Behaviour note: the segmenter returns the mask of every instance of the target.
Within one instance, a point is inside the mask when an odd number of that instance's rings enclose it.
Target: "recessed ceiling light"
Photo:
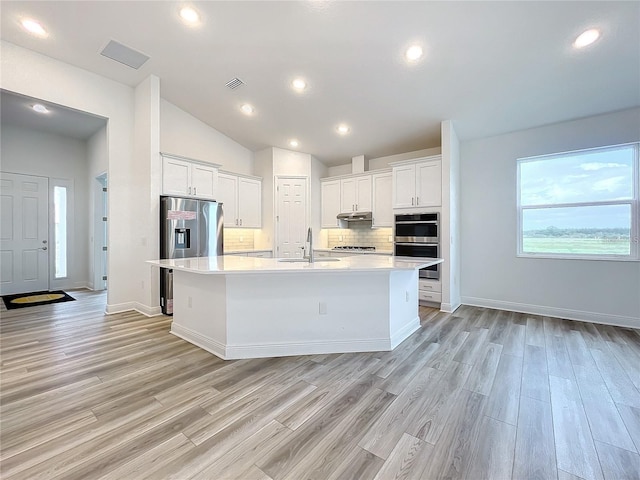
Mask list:
[[[297,78],[293,80],[291,84],[294,89],[298,91],[301,91],[305,89],[307,85],[304,79],[300,78]]]
[[[23,28],[32,34],[43,38],[48,36],[48,34],[42,25],[38,22],[32,19],[23,19],[21,23],[22,23]]]
[[[198,12],[194,9],[190,7],[185,7],[180,10],[180,16],[184,22],[188,24],[193,25],[198,23],[200,19]]]
[[[40,104],[34,104],[32,107],[33,110],[39,113],[49,113],[49,111],[44,105]]]
[[[405,53],[405,57],[407,61],[411,62],[415,62],[419,60],[423,55],[423,50],[421,46],[419,45],[413,45],[407,49]]]
[[[336,129],[339,134],[344,135],[350,132],[350,128],[349,126],[345,124],[340,124]]]
[[[299,142],[295,139],[291,139],[289,142],[289,145],[294,148],[299,146]]]
[[[252,105],[248,104],[242,104],[240,108],[242,112],[246,114],[246,115],[250,115],[254,113],[254,108]]]
[[[581,34],[577,37],[573,44],[577,48],[582,48],[587,46],[595,42],[600,36],[600,31],[596,29],[589,29]]]

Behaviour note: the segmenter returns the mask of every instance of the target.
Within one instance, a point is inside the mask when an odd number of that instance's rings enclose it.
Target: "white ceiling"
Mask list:
[[[6,91],[0,89],[0,121],[3,125],[12,125],[24,128],[67,136],[81,140],[86,140],[106,124],[108,120],[104,118],[48,102],[36,101],[32,98]],[[47,107],[48,113],[37,113],[32,108],[37,102]]]
[[[288,139],[295,137],[301,142],[298,150],[311,153],[329,165],[344,164],[353,156],[363,154],[370,158],[440,145],[440,121],[452,118],[463,141],[640,105],[640,2],[545,1],[489,2],[354,2],[320,1],[286,2],[191,2],[204,18],[201,27],[190,28],[181,23],[176,13],[185,2],[161,1],[69,1],[1,1],[1,38],[134,87],[151,73],[161,78],[161,96],[254,151],[270,145],[289,149]],[[111,38],[152,57],[137,71],[97,54]],[[19,27],[19,20],[26,15],[41,21],[50,34],[46,41],[29,35]],[[602,39],[579,52],[570,45],[579,33],[594,26],[602,30]],[[418,65],[407,65],[401,55],[412,42],[422,42],[426,56]],[[295,76],[303,76],[310,86],[304,94],[294,94],[288,85]],[[339,137],[334,128],[342,121],[353,127],[349,136]],[[255,105],[256,114],[250,118],[237,109],[245,101]],[[247,84],[232,92],[224,84],[236,76]]]

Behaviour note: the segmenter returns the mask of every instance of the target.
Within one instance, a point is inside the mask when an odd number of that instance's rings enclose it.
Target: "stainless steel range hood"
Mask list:
[[[341,221],[352,222],[372,222],[372,212],[353,212],[351,213],[342,213],[337,215],[337,219]]]

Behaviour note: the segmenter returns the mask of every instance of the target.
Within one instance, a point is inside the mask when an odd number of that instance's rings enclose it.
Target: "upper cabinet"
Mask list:
[[[179,157],[162,154],[162,194],[167,195],[183,196],[187,197],[191,196],[204,199],[216,200],[218,184],[218,165],[202,163]]]
[[[422,207],[432,207],[441,205],[441,158],[439,155],[434,157],[408,162],[398,162],[393,165],[393,208],[399,209],[403,208],[414,209]]]
[[[223,172],[218,174],[218,201],[223,204],[224,227],[241,228],[261,228],[261,179],[254,177],[241,176]]]
[[[321,180],[321,228],[329,228],[340,227],[339,222],[337,219],[337,215],[341,213],[341,180],[337,179],[338,180]]]
[[[358,212],[367,212],[372,210],[372,179],[370,174],[347,178],[341,180],[341,213]]]
[[[373,173],[372,178],[373,201],[372,208],[372,227],[393,227],[392,192],[392,171],[382,173]]]

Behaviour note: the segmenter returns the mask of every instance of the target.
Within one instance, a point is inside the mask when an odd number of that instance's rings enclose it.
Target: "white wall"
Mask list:
[[[314,156],[310,156],[310,196],[309,194],[311,208],[310,211],[310,225],[313,231],[314,245],[319,248],[327,245],[327,231],[321,228],[321,192],[320,179],[326,177],[328,172],[328,168]]]
[[[148,77],[136,87],[134,105],[135,112],[134,133],[134,166],[136,178],[146,179],[132,194],[134,201],[146,211],[136,224],[132,236],[132,250],[136,251],[139,258],[150,259],[159,258],[159,199],[161,187],[160,126],[160,82],[158,77],[152,75]],[[140,279],[140,289],[137,299],[138,309],[148,315],[158,314],[161,312],[159,304],[159,271],[142,262],[136,262],[137,272],[135,276]]]
[[[396,154],[382,157],[378,157],[369,159],[365,159],[365,170],[370,171],[390,168],[390,163],[399,161],[408,160],[441,154],[442,150],[442,147],[434,147],[420,150]],[[351,163],[328,167],[327,176],[331,177],[335,176],[348,175],[353,173],[352,168],[352,161]]]
[[[100,238],[102,230],[102,194],[100,190],[102,187],[97,180],[97,177],[107,173],[108,167],[108,159],[107,126],[106,125],[87,140],[87,183],[89,195],[89,205],[88,205],[90,221],[89,226],[89,241],[88,245],[89,251],[88,272],[89,278],[88,287],[93,289],[98,288],[103,289],[103,282],[96,279],[96,267],[101,261],[102,255],[97,248],[102,248],[102,242]],[[98,276],[102,273],[98,271]]]
[[[441,227],[440,246],[440,256],[445,259],[441,267],[442,302],[441,307],[444,311],[454,312],[461,304],[460,283],[460,205],[459,197],[460,193],[460,156],[459,141],[452,120],[442,121],[441,128],[442,152],[442,206],[440,223]]]
[[[164,99],[160,100],[160,150],[165,153],[169,153],[221,165],[221,169],[231,172],[250,175],[254,174],[253,161],[253,153],[248,149]]]
[[[3,124],[1,132],[1,146],[2,170],[6,172],[49,177],[49,190],[52,191],[54,185],[61,184],[60,180],[70,181],[72,186],[68,199],[67,260],[67,279],[54,280],[53,248],[50,257],[51,289],[63,289],[85,287],[89,285],[89,244],[88,239],[89,223],[89,197],[87,177],[87,147],[85,141],[63,136]],[[49,237],[53,240],[53,232],[50,227]]]
[[[140,289],[140,279],[130,274],[130,265],[143,260],[130,249],[131,238],[130,232],[140,217],[149,213],[132,202],[131,193],[142,183],[148,182],[148,179],[136,178],[131,168],[133,161],[133,89],[127,86],[81,69],[9,43],[2,40],[0,47],[1,88],[24,95],[94,114],[108,119],[108,141],[109,213],[110,217],[108,274],[110,279],[107,297],[107,310],[131,309]]]
[[[254,237],[254,248],[259,249],[266,249],[273,250],[275,234],[274,229],[274,186],[273,155],[272,148],[268,148],[254,153],[254,171],[256,176],[262,177],[262,229],[255,232]]]
[[[461,206],[462,272],[461,287],[463,303],[481,305],[556,316],[640,327],[640,262],[628,262],[517,258],[516,205],[516,158],[637,141],[640,140],[640,108],[637,108],[478,140],[463,142],[461,146]]]

